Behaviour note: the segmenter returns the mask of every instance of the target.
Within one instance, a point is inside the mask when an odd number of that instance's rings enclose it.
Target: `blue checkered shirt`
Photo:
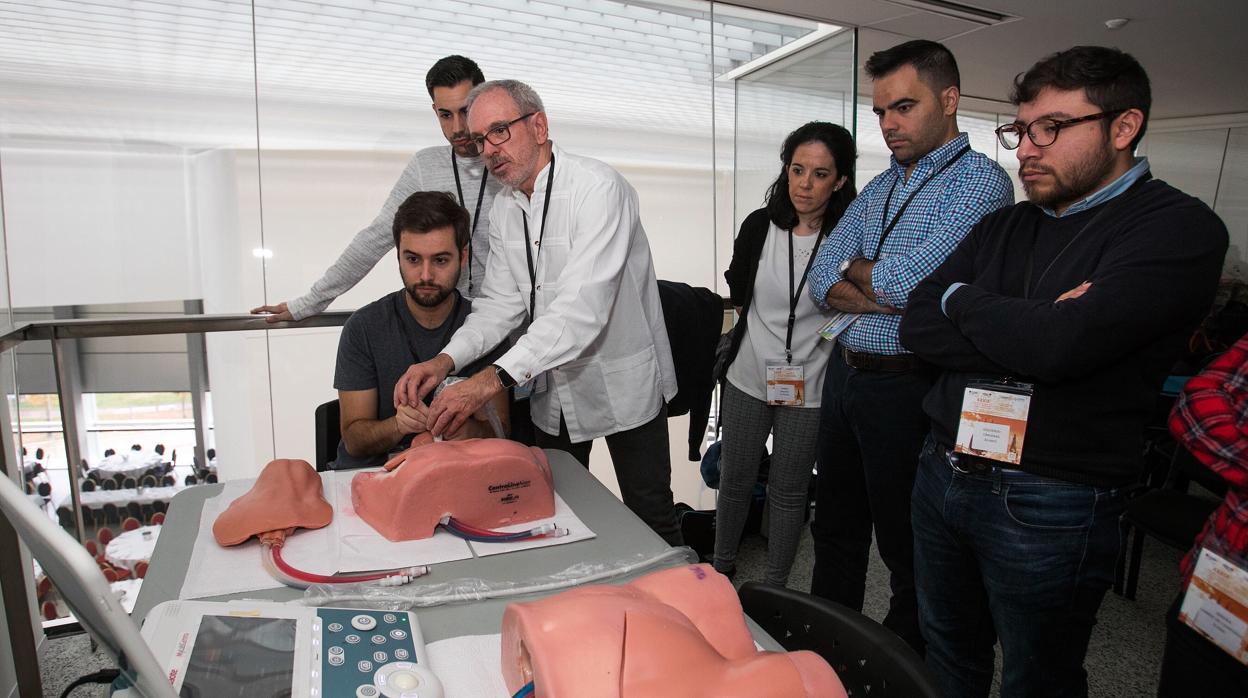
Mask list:
[[[1013,187],[1006,172],[994,161],[973,149],[937,176],[917,194],[882,245],[879,259],[872,271],[872,284],[878,302],[904,309],[909,295],[919,282],[937,268],[985,214],[1013,203]],[[918,160],[907,182],[905,168],[892,158],[890,168],[868,183],[849,207],[820,249],[809,275],[809,291],[816,304],[827,309],[826,298],[829,288],[844,279],[838,269],[845,260],[860,257],[873,258],[885,225],[885,214],[890,222],[913,191],[970,143],[967,134],[962,134]],[[886,354],[907,353],[898,340],[899,314],[866,313],[841,334],[838,341],[853,351]],[[892,188],[888,211],[884,210]]]

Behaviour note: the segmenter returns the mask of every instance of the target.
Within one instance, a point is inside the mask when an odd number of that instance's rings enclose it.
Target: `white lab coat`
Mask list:
[[[443,350],[460,366],[468,365],[525,323],[531,289],[522,216],[527,214],[537,277],[536,312],[532,325],[497,363],[521,384],[533,383],[545,371],[547,390],[532,397],[533,424],[550,434],[558,434],[561,410],[572,442],[581,442],[641,426],[655,417],[664,401],[670,401],[678,390],[648,240],[639,219],[637,193],[619,173],[600,161],[570,154],[552,144],[555,168],[548,223],[538,246],[549,165],[538,174],[532,199],[508,186],[496,197],[490,217],[490,254],[485,278],[470,315]]]

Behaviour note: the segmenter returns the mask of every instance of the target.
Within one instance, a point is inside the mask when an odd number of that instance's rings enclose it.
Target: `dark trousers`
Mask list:
[[[676,517],[671,482],[671,464],[666,404],[656,417],[642,426],[605,436],[624,504],[666,541],[671,545],[678,546],[683,543]],[[541,429],[534,430],[538,447],[566,451],[588,469],[593,441],[571,443],[565,420],[560,416],[560,432],[557,436],[548,434]]]
[[[513,389],[509,391],[510,417],[510,433],[509,438],[529,446],[535,446],[537,429],[532,422],[531,416],[530,399],[516,399]]]
[[[1248,696],[1248,667],[1180,620],[1178,614],[1183,596],[1181,592],[1167,613],[1167,631],[1158,692],[1158,698],[1187,698],[1193,696]]]
[[[838,354],[829,361],[822,394],[815,515],[811,527],[815,556],[811,592],[861,612],[873,527],[880,554],[890,573],[891,601],[884,623],[922,654],[923,642],[919,629],[915,591],[910,497],[919,454],[930,425],[920,403],[932,384],[927,376],[918,372],[899,373],[862,371],[848,367]]]
[[[976,472],[954,469],[941,446],[930,439],[922,452],[913,494],[916,577],[923,633],[927,643],[926,661],[942,696],[988,697],[994,671],[994,644],[999,637],[1003,654],[1001,698],[1055,698],[1088,696],[1087,678],[1083,663],[1099,606],[1112,583],[1119,548],[1118,523],[1125,500],[1120,489],[1089,486],[1000,468]]]

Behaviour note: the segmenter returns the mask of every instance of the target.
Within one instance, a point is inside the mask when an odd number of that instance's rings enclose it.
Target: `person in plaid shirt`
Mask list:
[[[873,80],[873,105],[885,141],[893,155],[890,167],[867,184],[820,249],[809,276],[810,297],[819,306],[858,315],[856,321],[841,333],[824,375],[817,459],[819,465],[815,518],[811,527],[815,556],[811,593],[861,611],[864,599],[867,565],[873,530],[881,557],[889,569],[892,598],[884,623],[922,654],[914,580],[910,499],[919,453],[929,425],[920,403],[931,386],[931,376],[898,341],[898,324],[912,289],[947,257],[983,215],[1013,202],[1013,188],[1002,166],[970,147],[968,135],[958,130],[959,74],[954,56],[939,43],[919,39],[871,55],[864,68]]]
[[[1178,613],[1200,549],[1205,548],[1248,570],[1248,334],[1184,385],[1170,417],[1169,427],[1172,434],[1197,460],[1224,479],[1229,485],[1223,501],[1211,516],[1181,564],[1182,582],[1180,591],[1167,616],[1167,636],[1158,696],[1220,695],[1248,695],[1248,668],[1178,619]]]

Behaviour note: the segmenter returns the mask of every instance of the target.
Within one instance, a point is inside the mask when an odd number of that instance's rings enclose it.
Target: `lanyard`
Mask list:
[[[488,168],[483,166],[483,173],[481,178],[478,196],[472,220],[468,249],[468,292],[471,297],[473,293],[473,241],[480,213],[488,176]],[[455,151],[451,150],[452,168],[460,204],[466,208]]]
[[[788,231],[789,245],[788,249],[789,255],[788,271],[789,275],[789,311],[785,344],[786,360],[790,365],[792,361],[791,343],[796,319],[796,309],[803,289],[817,253],[820,242],[823,236],[822,229],[817,234],[815,244],[808,259],[800,281],[795,289],[794,259],[793,242],[794,236],[792,227]]]
[[[1100,211],[1083,226],[1076,233],[1058,252],[1043,270],[1034,284],[1038,287],[1047,274],[1062,255],[1091,227],[1114,209],[1115,205],[1126,199],[1131,198],[1124,193],[1102,207]],[[1029,249],[1024,271],[1023,288],[1023,299],[1029,299],[1032,291],[1032,279],[1035,256],[1035,242],[1039,235],[1039,231],[1043,218],[1037,222],[1031,248]]]
[[[970,149],[969,143],[961,149],[948,161],[925,179],[919,185],[902,204],[889,224],[887,217],[888,211],[897,184],[903,176],[898,172],[891,186],[883,209],[881,218],[882,232],[872,261],[878,260],[885,241],[902,217],[907,208],[913,200],[932,180],[961,159]]]
[[[535,316],[536,308],[536,269],[537,263],[540,259],[541,247],[540,247],[547,221],[552,192],[555,163],[555,157],[552,151],[550,161],[541,223],[537,240],[537,260],[532,251],[532,243],[527,222],[527,214],[522,210],[523,225],[525,240],[526,259],[531,283],[528,319],[530,324]]]
[[[416,351],[416,342],[414,337],[411,333],[404,315],[412,317],[406,306],[406,288],[398,300],[403,309],[396,307],[394,309],[399,326],[404,335],[406,343],[414,363],[420,363],[425,360],[420,358]],[[441,336],[439,340],[439,347],[445,347],[448,342],[454,327],[456,319],[459,313],[462,301],[462,295],[455,291],[455,300],[451,312],[444,321]]]

